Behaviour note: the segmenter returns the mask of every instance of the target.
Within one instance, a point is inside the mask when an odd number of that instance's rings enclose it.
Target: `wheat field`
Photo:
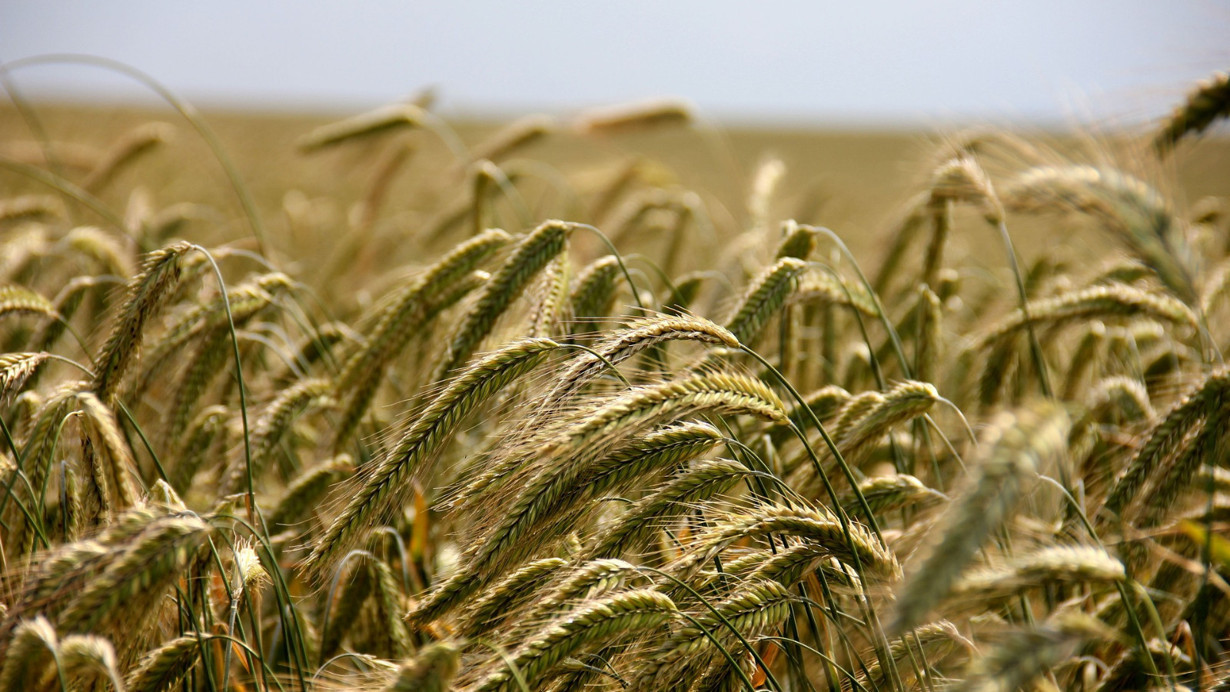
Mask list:
[[[1230,434],[1230,327],[1230,143],[1204,131],[1227,114],[1230,90],[1219,73],[1148,130],[1056,136],[977,128],[928,138],[840,133],[826,139],[720,131],[677,102],[660,102],[482,127],[440,119],[429,96],[342,118],[247,121],[234,115],[133,111],[113,120],[79,109],[26,105],[0,113],[0,359],[0,690],[1079,690],[1230,690]]]

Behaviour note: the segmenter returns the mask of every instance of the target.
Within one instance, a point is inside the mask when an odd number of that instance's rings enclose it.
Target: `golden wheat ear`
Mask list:
[[[918,624],[948,593],[983,544],[1016,510],[1026,482],[1051,460],[1066,449],[1069,421],[1066,413],[1060,408],[1041,406],[1036,409],[1024,409],[1015,415],[1001,414],[982,445],[982,458],[971,486],[950,508],[936,541],[907,579],[897,595],[896,613],[887,630],[890,636],[898,636]]]
[[[694,118],[691,108],[686,104],[675,101],[662,100],[629,104],[594,110],[581,114],[574,123],[574,127],[580,132],[588,134],[602,134],[629,133],[651,128],[691,124]]]
[[[512,655],[510,659],[481,680],[474,689],[478,692],[493,692],[515,689],[514,666],[528,684],[534,685],[567,657],[578,651],[600,648],[606,642],[620,638],[626,638],[655,629],[672,620],[677,611],[674,603],[664,595],[654,590],[645,589],[623,592],[607,598],[594,601],[573,613],[555,620],[545,629],[528,638]]]
[[[459,671],[461,656],[461,648],[456,642],[445,640],[430,643],[417,651],[414,656],[403,661],[400,665],[395,679],[384,689],[388,692],[449,692],[452,688],[452,681]]]
[[[449,343],[447,351],[436,372],[434,381],[442,381],[469,360],[484,339],[488,336],[496,321],[524,291],[532,278],[566,249],[573,226],[563,222],[551,221],[543,224],[527,235],[517,244],[512,253],[484,285],[475,301],[463,318]]]
[[[93,382],[95,392],[102,401],[109,402],[118,390],[121,380],[134,361],[142,342],[146,326],[165,306],[166,302],[173,294],[179,282],[183,259],[193,248],[189,243],[177,243],[153,252],[145,257],[141,272],[129,282],[125,300],[121,305],[110,335],[96,358],[98,364]]]
[[[442,311],[485,282],[469,283],[467,277],[502,247],[512,240],[510,235],[498,229],[491,229],[459,245],[419,276],[395,292],[387,304],[375,317],[375,325],[367,336],[366,342],[347,359],[337,379],[337,389],[345,401],[341,420],[334,435],[334,449],[339,450],[348,440],[373,401],[388,364],[400,355],[417,330],[425,328]]]
[[[417,475],[428,473],[423,468],[432,461],[442,445],[470,413],[504,388],[543,362],[559,344],[549,339],[529,339],[512,344],[476,361],[454,377],[425,409],[410,415],[389,452],[362,472],[356,480],[360,484],[351,495],[345,507],[314,546],[307,562],[309,569],[319,576],[324,574],[375,525],[405,499],[411,487],[408,481]]]
[[[422,124],[424,110],[413,104],[397,104],[386,106],[317,128],[300,139],[298,146],[301,152],[310,153],[336,146],[349,141],[376,136],[397,130],[417,127]]]
[[[1183,103],[1179,105],[1163,124],[1153,141],[1155,151],[1164,156],[1170,152],[1180,140],[1189,135],[1194,136],[1202,132],[1218,120],[1230,114],[1230,72],[1223,72],[1216,73],[1199,83],[1187,96]]]

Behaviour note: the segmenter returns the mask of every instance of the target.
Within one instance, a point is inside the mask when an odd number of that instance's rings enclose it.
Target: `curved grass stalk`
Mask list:
[[[178,111],[200,135],[215,158],[222,166],[251,226],[261,254],[267,255],[265,230],[256,205],[247,186],[215,134],[197,110],[189,103],[181,99],[151,76],[133,67],[118,61],[91,55],[63,54],[44,54],[19,59],[0,64],[0,71],[6,74],[16,69],[39,64],[76,64],[89,65],[125,75],[143,84]],[[114,225],[118,228],[124,228],[122,221]]]

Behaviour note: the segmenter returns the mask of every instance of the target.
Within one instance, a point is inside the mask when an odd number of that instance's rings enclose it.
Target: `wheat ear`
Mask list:
[[[1217,72],[1197,85],[1187,96],[1184,102],[1171,114],[1153,140],[1153,146],[1160,156],[1166,154],[1185,136],[1199,134],[1219,119],[1226,117],[1230,110],[1230,72]]]
[[[798,286],[799,279],[807,267],[805,261],[792,257],[784,257],[767,269],[751,283],[741,298],[726,326],[740,343],[754,344],[769,320],[781,307]]]
[[[889,657],[900,668],[904,668],[910,656],[917,656],[916,652],[921,651],[925,660],[934,665],[947,656],[959,650],[973,651],[975,648],[973,643],[960,634],[956,626],[948,620],[941,620],[916,627],[907,634],[890,642],[888,651]],[[879,658],[869,662],[862,678],[867,688],[872,690],[879,689],[889,684],[887,672],[883,670]]]
[[[491,229],[459,245],[415,279],[397,292],[381,312],[363,347],[347,359],[337,380],[338,391],[348,399],[335,435],[335,448],[343,444],[370,404],[384,368],[402,349],[415,332],[450,303],[456,292],[450,289],[512,239],[508,234],[498,229]]]
[[[508,665],[490,674],[475,686],[475,692],[494,692],[511,689],[513,681],[511,667],[515,666],[528,684],[535,685],[557,664],[577,651],[596,647],[618,637],[634,636],[640,632],[658,627],[672,619],[677,611],[673,602],[663,594],[652,590],[636,590],[621,593],[589,604],[557,620],[529,639],[512,654]]]
[[[139,126],[126,133],[109,149],[81,183],[82,188],[91,192],[96,192],[107,184],[124,168],[130,165],[140,157],[168,141],[174,130],[169,124],[158,122],[150,122]]]
[[[127,674],[125,684],[131,692],[162,692],[174,688],[185,678],[201,657],[203,641],[198,636],[188,635],[175,638],[163,643],[157,648],[147,652]]]
[[[704,374],[635,389],[589,413],[551,442],[549,452],[562,452],[560,462],[552,465],[553,471],[539,481],[544,491],[549,487],[555,491],[545,496],[521,492],[516,506],[489,538],[481,554],[491,556],[506,547],[533,524],[536,517],[551,508],[549,498],[556,498],[585,463],[593,460],[598,452],[652,424],[660,424],[700,411],[720,413],[757,415],[771,420],[784,418],[780,401],[774,393],[757,380],[738,375]],[[680,452],[697,453],[694,438],[705,449],[719,439],[712,429],[687,428],[681,431],[669,431],[662,443],[668,460],[677,459]],[[634,447],[629,460],[643,458]],[[617,469],[623,457],[616,455],[614,464]],[[676,445],[676,436],[684,439],[684,445]],[[657,440],[649,438],[649,445],[658,444]]]
[[[51,356],[44,352],[29,352],[25,353],[12,353],[0,354],[0,405],[6,408],[10,403],[22,390],[26,383]]]
[[[195,417],[184,434],[181,453],[170,470],[170,481],[173,488],[180,492],[185,492],[199,469],[201,463],[209,454],[217,438],[223,434],[230,412],[226,406],[214,405],[205,408]]]
[[[229,466],[220,488],[221,494],[227,495],[246,490],[248,478],[257,480],[263,472],[292,423],[299,416],[311,410],[333,402],[329,394],[333,391],[333,382],[323,378],[306,379],[279,393],[252,426],[249,458],[238,459]]]
[[[183,257],[193,248],[188,243],[177,243],[155,251],[146,256],[140,273],[129,282],[125,298],[111,332],[96,360],[98,364],[93,382],[94,392],[107,403],[117,391],[119,383],[135,358],[144,334],[146,324],[160,312],[178,284]]]
[[[423,647],[412,658],[402,662],[398,671],[396,679],[385,688],[383,692],[449,692],[452,688],[452,682],[460,667],[461,649],[455,642],[445,640],[434,642]]]
[[[671,125],[689,125],[693,119],[691,108],[687,105],[678,101],[661,100],[627,104],[594,110],[583,113],[579,116],[574,127],[585,134],[604,134],[625,133]]]
[[[531,115],[512,122],[491,135],[485,140],[474,145],[470,150],[471,160],[486,160],[495,161],[539,141],[554,132],[557,127],[556,122],[550,117],[539,115]]]
[[[590,263],[579,271],[571,286],[569,299],[570,305],[570,312],[576,322],[572,329],[579,334],[598,330],[601,325],[600,318],[605,318],[609,315],[616,296],[616,290],[621,273],[618,260],[614,255],[606,255]]]
[[[558,221],[548,221],[537,228],[520,241],[511,254],[487,282],[456,330],[434,379],[440,381],[469,360],[474,351],[491,330],[496,320],[524,290],[532,277],[557,256],[566,249],[573,225]]]
[[[62,201],[57,197],[50,195],[40,195],[34,194],[16,196],[0,201],[0,223],[10,223],[26,221],[43,221],[64,218],[64,206]]]
[[[867,478],[859,483],[858,487],[868,506],[874,512],[879,514],[926,501],[945,498],[942,494],[928,487],[917,477],[907,474],[891,474]],[[855,497],[843,498],[842,506],[850,512],[856,511],[859,506]]]
[[[739,346],[737,338],[726,329],[702,317],[663,315],[632,322],[593,346],[595,354],[583,353],[560,376],[558,382],[544,398],[545,410],[562,403],[611,365],[617,365],[640,353],[670,341],[691,341],[707,344],[717,344],[733,349]]]
[[[1160,472],[1163,461],[1173,455],[1193,428],[1211,415],[1220,420],[1222,403],[1230,387],[1230,369],[1222,369],[1209,374],[1201,383],[1197,385],[1148,432],[1146,440],[1114,483],[1103,505],[1103,511],[1110,516],[1121,516],[1151,474]]]
[[[424,110],[412,104],[397,104],[380,108],[316,128],[299,140],[298,145],[300,151],[307,153],[338,145],[344,142],[389,132],[398,129],[421,126]]]
[[[116,692],[124,691],[123,679],[120,674],[115,650],[111,642],[104,638],[91,635],[70,635],[63,638],[59,644],[58,659],[63,673],[75,688],[95,688],[99,686],[99,679],[108,681]]]
[[[932,385],[924,382],[904,381],[883,394],[867,411],[847,426],[843,426],[843,434],[836,439],[844,457],[850,460],[857,460],[866,450],[868,444],[884,434],[891,427],[925,414],[940,400],[939,394]]]
[[[167,517],[154,523],[138,535],[95,579],[91,580],[57,619],[57,623],[64,631],[81,632],[95,632],[105,621],[112,620],[111,629],[132,635],[138,631],[133,627],[143,621],[147,611],[159,605],[156,595],[165,587],[181,576],[180,570],[212,533],[212,528],[201,519],[191,515]],[[117,613],[117,606],[124,604],[127,612]]]
[[[625,561],[616,559],[602,559],[579,564],[569,571],[563,571],[554,588],[537,600],[533,602],[518,625],[511,628],[506,640],[517,641],[533,632],[534,624],[562,615],[585,601],[598,598],[623,587],[627,578],[636,573],[637,567]]]
[[[1074,210],[1088,215],[1109,231],[1117,236],[1148,266],[1152,268],[1162,282],[1187,304],[1196,305],[1197,296],[1193,281],[1192,258],[1178,223],[1165,199],[1145,182],[1119,171],[1085,166],[1050,167],[1044,166],[1029,169],[1020,174],[1005,190],[1004,199],[1009,210],[1031,213]]]
[[[554,573],[562,571],[568,563],[560,558],[551,557],[530,562],[494,584],[460,616],[457,626],[459,632],[466,635],[473,635],[485,628],[491,630],[497,627],[528,601],[547,582]]]
[[[1036,410],[1025,409],[1019,415],[1001,414],[980,447],[986,451],[978,468],[978,475],[969,491],[953,505],[939,533],[940,538],[898,593],[896,613],[888,629],[889,635],[898,635],[914,627],[950,590],[958,577],[990,534],[997,530],[1015,509],[1026,481],[1049,459],[1065,449],[1069,423],[1066,414],[1058,408],[1040,408]]]
[[[713,460],[694,464],[678,474],[662,487],[638,501],[612,526],[598,535],[583,555],[583,559],[609,558],[639,552],[666,517],[688,511],[695,503],[725,492],[752,473],[744,465],[728,460]]]
[[[50,319],[58,319],[60,316],[53,303],[40,294],[30,289],[19,286],[10,285],[8,286],[0,286],[0,318],[10,314],[17,315],[41,315]]]
[[[0,690],[7,692],[19,692],[35,687],[34,681],[41,678],[42,672],[58,652],[58,636],[52,624],[43,616],[38,616],[32,619],[23,621],[14,628],[6,647],[6,655],[0,671]]]
[[[374,521],[391,511],[406,495],[408,479],[423,472],[423,465],[430,461],[443,443],[468,414],[506,386],[541,363],[559,345],[548,339],[529,339],[509,345],[475,362],[447,383],[443,391],[420,413],[409,419],[391,451],[355,480],[359,485],[342,511],[314,546],[306,563],[320,575],[327,570],[335,559],[358,541]]]
[[[736,514],[723,519],[697,538],[697,542],[681,559],[671,566],[673,575],[685,580],[736,541],[758,536],[779,535],[798,536],[827,547],[831,555],[849,566],[861,565],[864,574],[895,580],[900,576],[900,567],[895,557],[874,534],[860,525],[849,524],[848,533],[836,516],[824,511],[786,505],[765,505],[741,514]]]
[[[1197,326],[1197,317],[1185,304],[1167,295],[1143,290],[1120,284],[1092,287],[1033,302],[1029,305],[1029,321],[1018,308],[1006,319],[994,326],[975,341],[972,350],[979,350],[1017,333],[1031,323],[1054,327],[1095,318],[1122,317],[1146,317],[1173,324]]]
[[[127,443],[112,412],[92,392],[79,392],[76,398],[82,414],[83,441],[85,462],[93,471],[93,481],[98,491],[104,498],[104,508],[127,509],[136,505],[139,500],[137,485],[139,478],[137,467]]]
[[[1003,566],[981,569],[967,574],[955,583],[949,595],[950,600],[984,603],[988,601],[1013,597],[1028,589],[1057,584],[1113,584],[1126,578],[1124,566],[1120,561],[1099,548],[1083,546],[1053,546],[1016,556]]]
[[[606,447],[633,436],[651,425],[663,425],[682,416],[703,412],[756,415],[771,420],[785,420],[778,397],[761,382],[744,376],[709,373],[634,389],[590,412],[550,441],[536,453],[548,460],[556,460],[552,467],[559,469],[577,468],[599,456]],[[520,493],[514,505],[498,524],[467,552],[465,565],[423,599],[411,616],[421,622],[436,618],[490,579],[495,566],[516,561],[536,546],[520,540],[527,532],[555,515],[542,496]],[[561,490],[567,483],[556,484],[552,474],[549,484]]]
[[[267,522],[271,530],[275,532],[282,527],[290,528],[312,512],[319,501],[333,485],[349,476],[354,470],[353,461],[349,455],[342,454],[311,468],[304,470],[288,484],[281,498],[267,518]]]
[[[1079,644],[1088,639],[1104,639],[1108,633],[1108,626],[1082,613],[1062,611],[1037,628],[1014,631],[1003,642],[975,661],[969,677],[963,682],[950,688],[955,692],[990,692],[998,690],[1016,690],[1025,687],[1049,668],[1056,666],[1077,653]]]
[[[680,629],[660,645],[651,655],[652,661],[641,667],[639,677],[632,685],[634,689],[678,689],[691,676],[699,658],[706,664],[713,649],[753,635],[783,621],[794,598],[787,589],[774,581],[752,581],[745,584],[731,596],[698,617],[690,624]]]

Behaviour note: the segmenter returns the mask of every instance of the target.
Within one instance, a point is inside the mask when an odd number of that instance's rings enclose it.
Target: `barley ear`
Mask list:
[[[1154,149],[1161,155],[1169,153],[1184,136],[1199,134],[1219,119],[1226,117],[1230,112],[1230,73],[1218,72],[1203,81],[1187,95],[1184,103],[1177,107],[1164,123],[1153,142]]]
[[[399,129],[421,126],[424,110],[412,104],[397,104],[380,108],[316,128],[299,140],[298,145],[301,152],[309,153],[338,145],[348,141],[374,136]]]
[[[19,286],[10,285],[8,286],[0,286],[0,317],[10,314],[41,315],[51,319],[56,319],[60,317],[55,308],[54,304],[42,295],[30,289]]]
[[[406,481],[420,473],[467,415],[506,386],[545,360],[547,353],[559,346],[549,339],[528,339],[512,344],[476,361],[449,381],[442,392],[423,410],[409,417],[391,450],[366,470],[349,488],[354,491],[345,507],[314,546],[306,563],[318,576],[328,571],[333,562],[357,542],[377,519],[385,515],[404,498],[409,486]]]
[[[31,620],[20,622],[13,631],[10,641],[5,643],[3,664],[0,668],[0,692],[20,692],[34,687],[48,664],[55,665],[53,658],[58,650],[58,639],[55,629],[47,619],[40,615]]]
[[[96,375],[93,380],[94,391],[103,402],[109,402],[118,389],[120,382],[135,358],[142,341],[147,323],[159,313],[178,285],[183,257],[193,248],[189,243],[176,243],[146,255],[141,272],[130,281],[110,335],[98,354]]]
[[[621,134],[667,126],[689,125],[694,117],[691,108],[685,103],[667,100],[640,102],[586,111],[579,116],[574,126],[579,131],[585,134]]]
[[[596,648],[616,638],[634,636],[638,633],[656,628],[671,620],[677,611],[674,603],[664,595],[656,591],[647,589],[623,592],[591,603],[555,621],[531,637],[513,653],[508,664],[484,678],[475,688],[475,692],[493,692],[513,689],[512,666],[516,666],[528,684],[535,686],[556,665],[577,651]]]
[[[460,665],[461,649],[457,643],[445,640],[431,643],[421,648],[414,657],[401,662],[396,679],[385,688],[383,692],[449,692],[452,688],[451,684],[458,671]]]
[[[940,539],[908,578],[898,594],[896,614],[887,630],[891,636],[897,636],[917,625],[946,594],[988,537],[1014,512],[1025,484],[1047,461],[1065,449],[1069,422],[1066,414],[1059,408],[1023,409],[1018,415],[1001,414],[982,445],[985,451],[972,486],[952,507],[938,535]]]
[[[96,192],[107,184],[123,169],[129,166],[143,155],[168,141],[173,133],[173,129],[169,124],[158,122],[150,122],[139,126],[124,134],[107,152],[81,183],[82,188],[91,192]]]
[[[773,314],[777,312],[797,287],[799,278],[805,270],[807,265],[804,261],[793,257],[784,257],[762,273],[746,290],[732,316],[727,322],[727,328],[740,343],[753,345]]]
[[[102,637],[90,635],[70,635],[63,638],[59,647],[59,659],[62,670],[67,678],[78,686],[86,688],[95,687],[98,679],[109,681],[117,692],[124,690],[123,678],[120,674],[115,650],[110,641]]]
[[[50,354],[39,352],[29,353],[9,353],[0,355],[0,407],[7,407],[14,397],[20,394],[25,384],[49,358]]]
[[[450,342],[444,358],[434,379],[439,382],[465,364],[493,328],[496,321],[523,292],[532,278],[544,267],[566,249],[573,225],[559,221],[548,221],[524,237],[484,286],[474,304],[462,319]]]
[[[163,692],[174,688],[183,680],[201,657],[203,642],[198,636],[189,635],[176,638],[163,643],[157,648],[146,653],[127,674],[125,684],[130,692]]]

